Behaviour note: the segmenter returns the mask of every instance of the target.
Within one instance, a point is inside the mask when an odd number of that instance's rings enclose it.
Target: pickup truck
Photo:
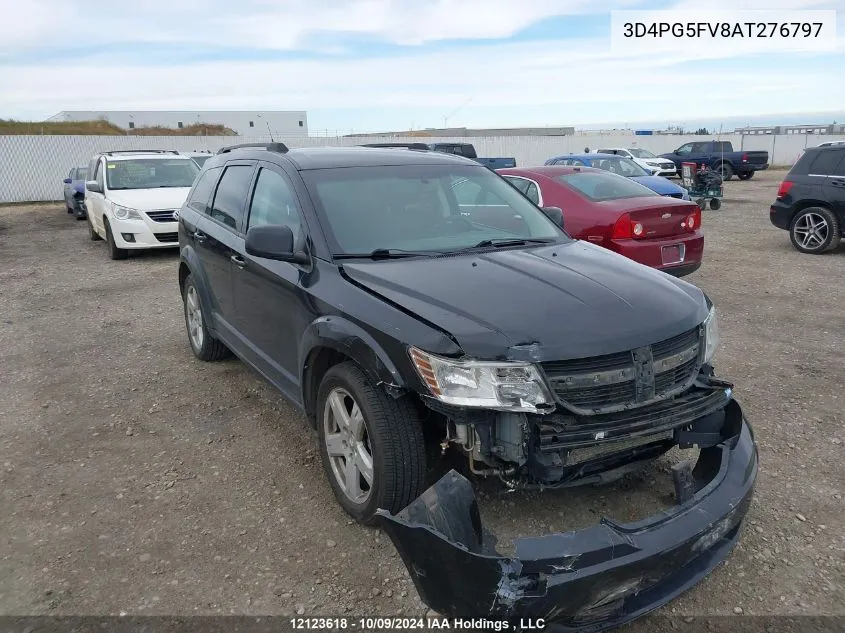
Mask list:
[[[429,144],[423,143],[382,143],[364,144],[363,147],[375,147],[379,148],[392,147],[433,151],[460,155],[475,161],[493,170],[507,168],[512,168],[516,167],[516,162],[515,158],[479,158],[473,145],[468,143],[442,142]]]
[[[660,155],[660,157],[668,159],[675,163],[678,173],[682,172],[682,162],[695,162],[699,167],[703,164],[710,168],[718,171],[724,181],[730,180],[735,173],[740,180],[746,180],[751,179],[755,171],[768,169],[769,165],[769,156],[767,151],[734,151],[731,142],[723,141],[688,142],[672,152]]]

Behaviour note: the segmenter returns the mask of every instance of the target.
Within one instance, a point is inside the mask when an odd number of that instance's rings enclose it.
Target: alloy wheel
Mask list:
[[[357,504],[366,504],[372,491],[374,475],[374,466],[372,449],[367,425],[362,412],[358,404],[349,392],[337,386],[330,392],[326,402],[323,418],[325,443],[333,475],[344,494],[349,500]]]
[[[204,340],[204,336],[201,307],[196,289],[192,285],[188,287],[186,294],[186,312],[189,334],[192,343],[195,349],[201,350]]]
[[[816,250],[822,247],[826,243],[829,233],[830,228],[826,219],[822,216],[812,212],[808,212],[797,219],[793,230],[796,240],[801,247],[810,250]]]

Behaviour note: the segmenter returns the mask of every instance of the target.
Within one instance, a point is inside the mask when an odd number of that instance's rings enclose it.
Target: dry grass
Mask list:
[[[237,135],[234,131],[219,124],[211,124],[199,123],[179,128],[169,128],[160,126],[135,128],[130,130],[125,129],[104,120],[77,122],[29,122],[0,119],[0,135],[68,135],[135,136],[232,136]]]

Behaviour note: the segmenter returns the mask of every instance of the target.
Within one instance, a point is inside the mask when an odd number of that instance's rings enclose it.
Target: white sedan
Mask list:
[[[629,158],[654,175],[666,177],[677,176],[677,171],[676,166],[672,161],[655,155],[647,150],[640,148],[610,148],[606,149],[598,149],[597,153],[620,155]]]

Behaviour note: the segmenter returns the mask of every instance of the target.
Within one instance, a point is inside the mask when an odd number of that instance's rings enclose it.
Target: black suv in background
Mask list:
[[[836,249],[845,233],[845,144],[834,144],[806,149],[791,169],[778,189],[776,201],[770,207],[770,221],[777,227],[789,231],[793,246],[802,253],[821,254]]]
[[[561,209],[540,209],[499,175],[467,158],[426,150],[354,147],[294,149],[272,144],[226,148],[206,162],[179,214],[179,281],[190,345],[199,360],[217,360],[233,352],[299,407],[316,430],[322,463],[338,502],[355,520],[383,526],[398,549],[423,599],[437,612],[452,617],[544,618],[580,626],[624,622],[663,604],[710,572],[734,546],[753,492],[758,449],[729,383],[715,379],[712,362],[717,343],[715,308],[697,287],[590,243],[574,240],[561,229]],[[499,555],[485,542],[471,483],[452,469],[425,490],[431,462],[450,449],[463,456],[472,474],[498,477],[511,489],[556,488],[613,481],[677,446],[701,448],[697,462],[681,462],[673,468],[677,504],[631,526],[608,521],[578,532],[517,541],[514,558]]]

